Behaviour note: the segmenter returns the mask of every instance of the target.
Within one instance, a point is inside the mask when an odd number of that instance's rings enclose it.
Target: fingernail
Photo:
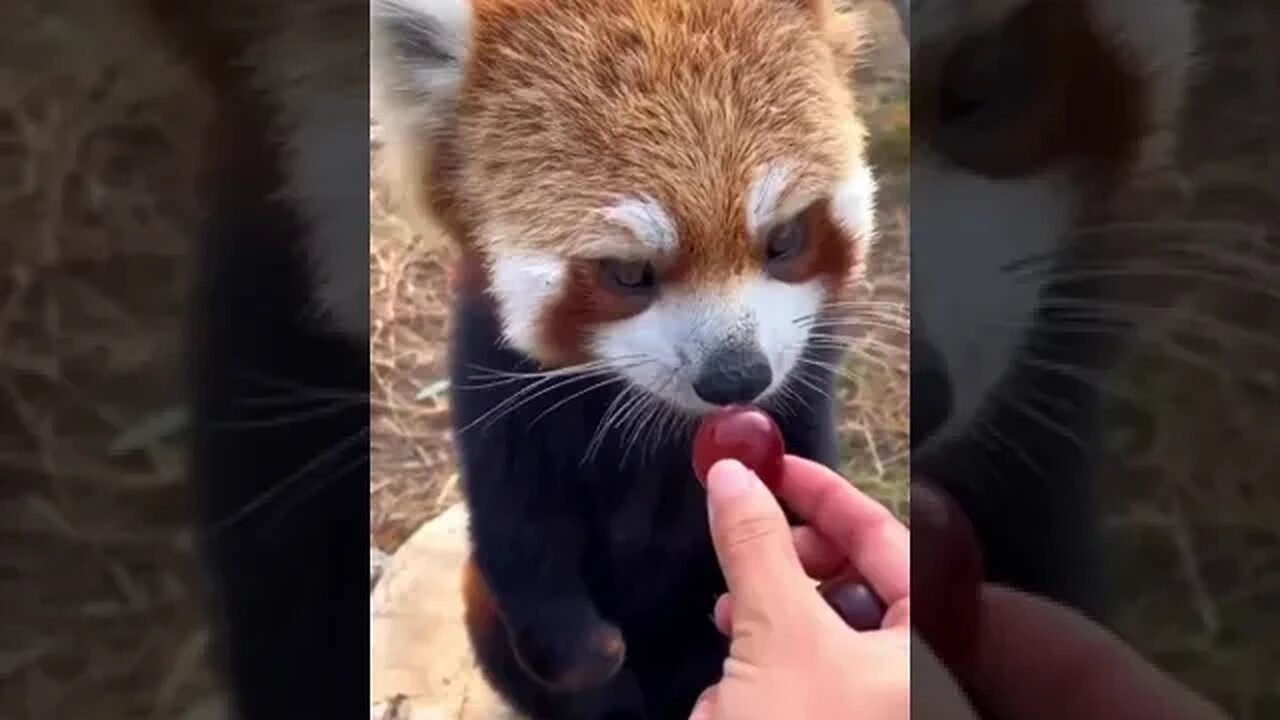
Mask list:
[[[696,700],[693,709],[690,714],[689,720],[710,720],[713,716],[713,701],[716,694],[717,686],[713,685],[702,692]]]
[[[754,478],[751,472],[740,462],[734,459],[726,459],[717,462],[709,471],[708,484],[708,493],[726,498],[742,495],[750,489]]]

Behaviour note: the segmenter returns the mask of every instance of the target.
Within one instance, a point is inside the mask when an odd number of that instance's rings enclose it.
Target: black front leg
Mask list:
[[[200,498],[200,537],[213,580],[218,644],[238,717],[249,720],[295,717],[358,717],[367,703],[367,631],[368,457],[367,350],[364,343],[328,333],[315,319],[300,229],[291,214],[248,184],[228,183],[216,198],[203,238],[204,252],[194,329],[193,476]]]
[[[978,428],[912,461],[914,473],[939,483],[954,497],[972,523],[983,554],[986,579],[1054,599],[1099,619],[1104,611],[1093,482],[1095,458],[1085,449],[1096,445],[1084,414],[1054,418],[1064,427],[1072,428],[1069,435],[1041,422],[1033,422],[1015,408],[1005,406],[990,415],[988,429]]]
[[[618,684],[627,646],[618,627],[601,615],[582,572],[588,529],[582,498],[574,495],[575,468],[551,460],[545,442],[530,438],[519,421],[500,424],[490,431],[462,432],[457,443],[470,522],[472,560],[484,593],[468,592],[468,631],[482,668],[492,685],[512,704],[534,717],[600,717],[594,708],[614,699],[604,692],[608,683]],[[494,406],[495,397],[459,389],[454,396],[455,422],[463,427]]]

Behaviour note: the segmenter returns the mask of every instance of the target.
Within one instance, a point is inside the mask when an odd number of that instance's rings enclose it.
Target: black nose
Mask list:
[[[772,372],[768,361],[759,350],[734,346],[717,351],[704,360],[701,371],[693,383],[693,387],[698,396],[710,404],[720,405],[751,402],[766,390],[772,381]]]
[[[946,421],[952,412],[953,389],[943,357],[936,347],[918,336],[911,339],[910,404],[910,446],[915,448],[935,433]]]

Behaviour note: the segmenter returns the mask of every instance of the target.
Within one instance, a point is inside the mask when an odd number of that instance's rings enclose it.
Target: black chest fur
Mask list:
[[[981,416],[963,434],[912,457],[913,473],[941,482],[964,508],[973,523],[984,557],[987,579],[1055,599],[1101,619],[1106,615],[1106,595],[1101,576],[1101,558],[1097,535],[1098,513],[1094,483],[1103,447],[1102,408],[1106,373],[1119,349],[1126,326],[1118,321],[1081,320],[1077,312],[1042,309],[1002,381],[993,391]],[[1043,295],[1085,305],[1098,302],[1102,291],[1091,282],[1060,282],[1046,288]],[[916,394],[933,386],[913,377],[913,403],[927,404],[928,398]],[[917,597],[918,604],[937,600]],[[913,443],[920,440],[913,428]]]
[[[600,377],[520,377],[538,369],[525,356],[504,346],[493,308],[479,293],[461,294],[455,303],[451,360],[453,417],[464,488],[470,512],[473,559],[510,626],[540,614],[528,607],[578,592],[603,620],[620,628],[628,647],[623,676],[637,690],[619,717],[686,717],[698,692],[717,680],[727,647],[710,620],[715,599],[725,588],[709,535],[704,494],[691,465],[694,421],[667,412],[631,410],[632,421],[602,430],[611,418],[626,416],[625,380],[607,383]],[[803,412],[775,414],[789,451],[835,467],[837,460],[830,377],[810,381],[803,391]],[[603,717],[607,712],[569,696],[557,697],[499,671],[489,662],[489,678],[508,699],[539,717]],[[614,691],[611,713],[628,692]]]

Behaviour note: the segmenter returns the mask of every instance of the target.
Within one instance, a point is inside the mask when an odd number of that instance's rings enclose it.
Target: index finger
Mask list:
[[[775,492],[784,503],[847,557],[854,568],[872,587],[888,607],[910,596],[910,574],[909,531],[886,507],[860,491],[848,480],[821,464],[787,454],[781,480]]]

